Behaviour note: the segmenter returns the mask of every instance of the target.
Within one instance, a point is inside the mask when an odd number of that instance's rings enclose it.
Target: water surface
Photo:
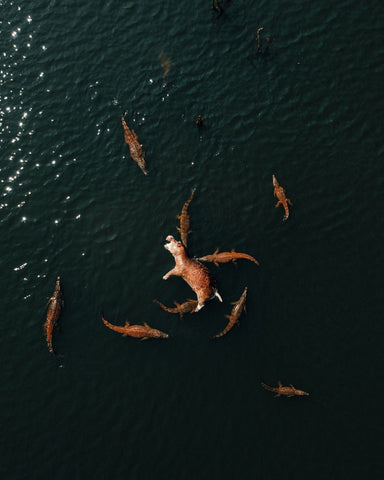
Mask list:
[[[6,479],[205,479],[346,478],[355,473],[379,479],[382,389],[377,371],[383,361],[381,287],[383,176],[383,5],[376,0],[368,6],[354,0],[308,5],[298,1],[227,2],[222,16],[210,10],[211,2],[145,1],[36,1],[28,3],[0,0],[0,179],[2,350],[0,471]],[[170,306],[194,295],[180,278],[161,279],[174,263],[163,245],[167,234],[177,235],[177,217],[193,186],[197,190],[190,207],[192,233],[188,245],[191,255],[202,256],[217,249],[247,252],[260,260],[260,268],[247,261],[210,267],[224,301],[211,300],[198,315],[179,318],[163,311],[152,301],[155,297]],[[65,306],[54,340],[57,357],[50,356],[42,333],[47,304],[57,275],[62,277]],[[101,324],[101,310],[111,323],[147,323],[170,334],[170,340],[141,342],[119,336]],[[145,149],[149,175],[145,177],[130,157],[120,122],[123,112]],[[248,285],[247,309],[238,327],[216,342],[210,338],[224,327],[233,302]],[[307,398],[276,398],[261,388],[260,381],[276,386],[279,380],[310,392]],[[290,219],[282,223],[283,209],[275,209],[271,174],[275,174],[293,202]],[[262,25],[263,52],[267,35],[274,38],[268,53],[257,55],[255,33]],[[170,68],[164,80],[161,55],[169,59]],[[199,131],[193,122],[200,113],[205,126]]]

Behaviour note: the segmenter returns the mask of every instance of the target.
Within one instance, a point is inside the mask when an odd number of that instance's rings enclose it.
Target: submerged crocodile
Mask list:
[[[260,37],[260,32],[264,29],[263,27],[259,27],[257,30],[257,52],[260,53],[261,53],[262,49],[262,41]]]
[[[230,252],[220,252],[219,254],[219,249],[216,249],[214,253],[210,255],[208,255],[198,258],[199,261],[208,262],[213,262],[217,267],[219,263],[226,263],[231,261],[235,263],[237,259],[246,259],[251,261],[258,265],[260,263],[253,257],[245,253],[236,252],[234,249]]]
[[[50,353],[54,353],[52,342],[53,330],[59,318],[64,303],[62,299],[62,293],[60,281],[60,276],[58,276],[56,281],[55,288],[53,294],[48,302],[48,308],[46,316],[46,320],[44,324],[44,330],[47,342],[48,348]]]
[[[274,190],[274,196],[277,197],[278,201],[275,206],[277,208],[280,204],[283,206],[285,213],[285,217],[284,215],[283,221],[287,220],[289,216],[289,211],[288,204],[293,205],[290,199],[286,197],[285,191],[283,187],[279,184],[275,176],[276,175],[272,175]]]
[[[180,222],[180,227],[176,227],[180,234],[181,240],[185,247],[187,247],[187,242],[188,234],[191,233],[190,226],[190,220],[189,216],[188,211],[189,206],[192,200],[194,195],[195,189],[193,188],[191,192],[191,196],[190,197],[184,204],[182,208],[181,214],[177,216]]]
[[[159,60],[160,60],[161,66],[163,70],[163,82],[165,81],[167,74],[168,74],[171,67],[171,61],[163,51],[161,51],[158,56]]]
[[[181,304],[175,301],[175,303],[174,301],[175,307],[168,307],[159,301],[155,299],[154,302],[160,305],[161,308],[167,312],[180,315],[181,319],[185,313],[193,313],[196,309],[198,302],[198,301],[193,299],[189,299],[185,302]]]
[[[217,290],[216,283],[214,278],[206,267],[196,259],[190,258],[183,243],[175,240],[173,236],[170,235],[166,237],[167,242],[164,246],[173,256],[175,260],[175,267],[171,269],[168,273],[163,276],[163,279],[166,280],[173,275],[182,277],[197,295],[197,305],[193,312],[196,312],[202,308],[207,300],[217,296],[220,301],[223,301]]]
[[[214,338],[218,338],[224,336],[228,331],[232,329],[235,324],[239,324],[239,318],[244,310],[246,309],[246,304],[247,288],[246,286],[244,290],[238,301],[231,303],[234,305],[232,309],[231,314],[226,316],[229,320],[227,325],[223,331],[213,337]]]
[[[309,396],[309,393],[306,392],[295,388],[291,383],[290,386],[283,386],[281,382],[282,381],[278,381],[278,387],[272,387],[262,382],[261,383],[261,384],[266,390],[271,391],[276,393],[275,397],[285,396],[289,397],[296,396]]]
[[[124,336],[128,336],[136,338],[140,338],[143,340],[150,338],[168,338],[169,335],[159,330],[151,328],[145,321],[143,325],[132,325],[127,321],[124,326],[120,326],[114,325],[110,323],[102,316],[102,320],[105,325],[112,330],[122,334]]]
[[[134,161],[136,161],[139,166],[145,175],[149,174],[146,168],[145,157],[145,153],[142,148],[141,144],[139,143],[137,135],[134,130],[131,130],[126,124],[124,116],[122,116],[122,124],[124,131],[124,138],[129,147],[131,156]]]

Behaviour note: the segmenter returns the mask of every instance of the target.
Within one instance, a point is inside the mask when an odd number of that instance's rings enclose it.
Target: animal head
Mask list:
[[[167,243],[163,247],[168,250],[173,256],[176,256],[184,254],[185,250],[185,248],[182,242],[175,240],[173,236],[169,234],[166,238]]]
[[[275,186],[279,185],[278,184],[277,180],[274,174],[272,175],[273,185]]]
[[[296,395],[303,396],[309,396],[309,393],[305,392],[306,391],[298,390],[296,388]]]
[[[169,338],[169,335],[168,334],[156,329],[154,329],[153,333],[154,337],[159,338]]]

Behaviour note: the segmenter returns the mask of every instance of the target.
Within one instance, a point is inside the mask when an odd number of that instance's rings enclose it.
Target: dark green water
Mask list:
[[[42,1],[25,2],[0,0],[0,151],[1,293],[0,472],[3,479],[129,479],[136,480],[253,479],[343,479],[357,474],[373,480],[382,476],[383,332],[382,287],[383,123],[384,7],[382,1],[301,2],[232,0],[220,17],[210,10],[211,1]],[[224,302],[210,301],[199,314],[180,319],[163,311],[151,301],[156,297],[168,305],[193,296],[181,278],[161,279],[174,262],[163,246],[167,234],[177,235],[177,216],[193,185],[197,191],[190,208],[192,232],[189,238],[190,253],[197,256],[234,248],[257,257],[260,268],[248,261],[209,267],[216,278]],[[53,341],[58,357],[50,356],[42,333],[47,303],[58,274],[62,277],[65,307]],[[107,330],[101,321],[100,309],[111,323],[147,323],[170,334],[170,340],[140,342]],[[124,142],[120,118],[125,110],[127,123],[136,130],[146,153],[149,176],[144,176],[131,158]],[[247,311],[239,326],[217,341],[209,339],[224,327],[232,302],[238,298],[248,285]],[[275,174],[294,204],[288,222],[282,223],[283,211],[275,208],[271,174]],[[261,388],[260,381],[276,386],[279,380],[310,392],[306,398],[276,398]],[[256,55],[255,32],[260,25],[274,39],[268,55]],[[160,56],[170,59],[171,67],[164,81]],[[197,113],[204,117],[204,128],[199,131],[193,123]]]

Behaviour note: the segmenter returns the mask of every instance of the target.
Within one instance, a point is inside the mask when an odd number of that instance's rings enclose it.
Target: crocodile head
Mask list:
[[[153,337],[158,338],[169,338],[169,336],[168,334],[156,329],[153,329],[152,332]]]

